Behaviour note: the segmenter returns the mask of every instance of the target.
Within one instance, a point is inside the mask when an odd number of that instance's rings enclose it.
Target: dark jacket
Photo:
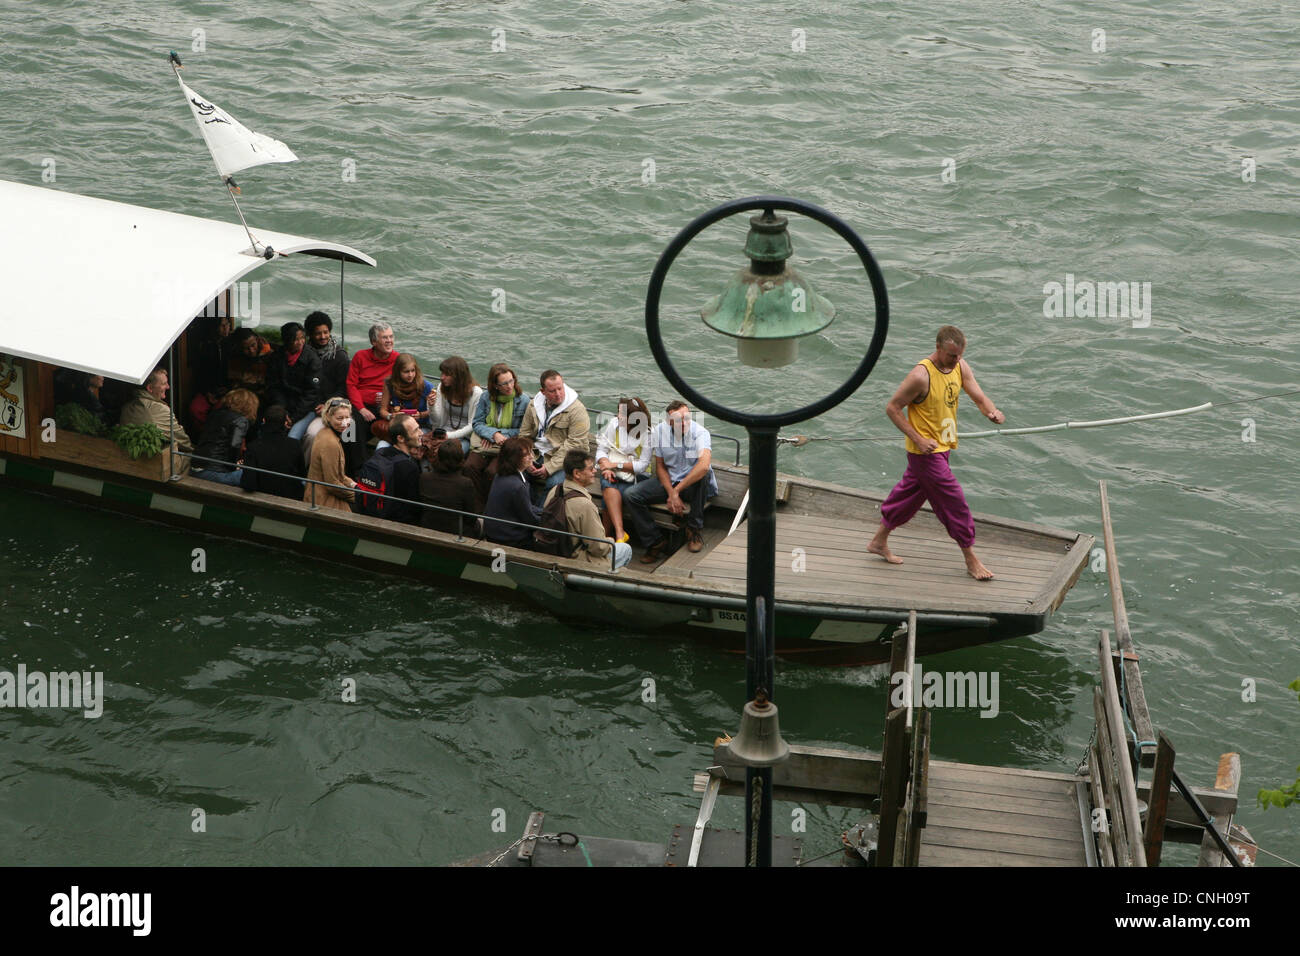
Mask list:
[[[347,397],[346,380],[350,365],[350,358],[346,349],[340,346],[336,350],[334,358],[328,361],[322,360],[317,357],[321,364],[320,373],[320,392],[321,400],[336,396]],[[312,349],[315,355],[315,347],[310,344],[305,348]]]
[[[289,437],[283,428],[273,431],[271,425],[263,426],[260,436],[248,445],[244,460],[245,464],[241,480],[241,487],[249,491],[258,491],[301,501],[304,493],[303,481],[261,474],[246,467],[251,466],[303,477],[306,471],[303,459],[300,441]]]
[[[501,524],[490,519],[495,517],[521,522],[536,526],[542,510],[532,503],[529,484],[518,471],[510,474],[498,474],[493,480],[484,513],[485,518],[484,525],[487,540],[532,549],[532,528]]]
[[[418,502],[420,498],[420,463],[391,444],[375,452],[375,457],[385,457],[393,460],[393,476],[391,488],[384,493],[390,497],[404,499],[403,501],[390,501],[387,519],[409,524],[419,524],[421,519],[420,512],[425,510],[407,502]]]
[[[313,411],[326,396],[321,393],[322,375],[322,364],[318,355],[309,346],[304,346],[295,363],[290,365],[285,351],[282,346],[269,357],[267,365],[267,404],[279,404],[285,407],[293,421],[297,421]]]
[[[243,443],[251,424],[249,420],[229,408],[219,407],[209,414],[201,436],[194,449],[194,455],[204,458],[220,459],[216,462],[206,461],[194,461],[194,469],[227,472],[235,470],[235,464],[239,459]]]
[[[474,487],[470,479],[461,473],[444,473],[435,470],[421,473],[419,484],[420,497],[428,504],[473,513],[477,511]],[[462,533],[476,538],[481,532],[481,522],[477,519],[459,516],[454,513],[423,509],[421,521],[423,527],[455,534],[463,527]]]

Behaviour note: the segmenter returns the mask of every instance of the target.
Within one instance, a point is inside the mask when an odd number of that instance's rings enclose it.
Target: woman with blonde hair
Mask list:
[[[239,487],[242,476],[242,463],[244,442],[250,429],[257,419],[259,402],[255,394],[247,388],[236,388],[226,393],[215,410],[209,413],[194,451],[193,476],[207,480]]]
[[[321,417],[325,424],[312,443],[307,475],[308,481],[303,497],[304,502],[314,502],[321,507],[350,512],[356,484],[345,472],[345,460],[342,438],[352,424],[352,405],[346,398],[334,397],[327,400],[323,407]],[[312,482],[324,482],[329,484],[312,484]]]
[[[383,440],[389,439],[389,423],[394,416],[403,412],[415,418],[421,429],[427,431],[430,414],[428,402],[435,387],[424,378],[417,361],[411,353],[400,353],[394,362],[391,376],[385,381],[376,421],[371,423],[370,432]]]
[[[434,401],[429,417],[429,427],[446,429],[446,439],[456,439],[461,442],[463,454],[468,454],[474,417],[483,389],[474,380],[466,362],[461,356],[451,356],[440,362],[441,387],[436,390]]]

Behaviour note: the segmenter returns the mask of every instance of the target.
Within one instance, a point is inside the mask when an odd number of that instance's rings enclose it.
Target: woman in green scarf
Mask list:
[[[480,511],[485,503],[496,469],[496,457],[502,444],[507,440],[518,435],[531,396],[520,388],[515,372],[506,363],[496,363],[487,374],[487,401],[479,401],[475,409],[471,438],[471,452],[465,459],[464,472],[474,484]]]

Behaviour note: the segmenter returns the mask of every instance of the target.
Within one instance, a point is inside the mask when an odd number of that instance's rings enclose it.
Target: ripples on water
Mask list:
[[[882,403],[943,321],[964,326],[980,381],[1016,426],[1140,413],[1291,387],[1296,371],[1296,42],[1286,13],[1212,4],[964,4],[935,17],[927,6],[588,3],[198,4],[0,4],[0,176],[37,183],[43,156],[58,159],[58,188],[225,219],[231,214],[164,61],[167,48],[182,50],[188,82],[255,128],[287,141],[304,161],[246,172],[244,206],[252,223],[352,242],[380,260],[378,271],[349,270],[349,339],[379,316],[428,364],[453,351],[481,366],[507,354],[525,376],[555,365],[600,408],[632,382],[657,406],[671,397],[645,347],[639,312],[651,264],[675,231],[714,202],[771,190],[822,202],[860,230],[884,266],[894,312],[889,346],[860,395],[802,431],[818,435],[891,435]],[[627,639],[457,592],[352,575],[304,558],[207,538],[213,569],[201,579],[187,569],[194,536],[0,491],[6,530],[1,660],[105,670],[111,704],[99,722],[60,712],[0,712],[5,741],[0,835],[21,860],[47,862],[443,862],[513,839],[534,807],[557,826],[657,840],[694,813],[689,774],[706,766],[711,737],[733,726],[744,687],[741,662],[674,639]],[[1266,847],[1297,843],[1295,816],[1252,810],[1254,789],[1290,779],[1300,707],[1282,685],[1300,672],[1294,645],[1297,431],[1285,400],[1126,428],[964,443],[954,462],[975,509],[1099,534],[1096,479],[1109,480],[1128,598],[1156,722],[1177,742],[1186,778],[1207,784],[1222,749],[1244,754],[1243,819]],[[1071,770],[1087,742],[1093,635],[1110,617],[1103,576],[1086,572],[1045,635],[935,659],[935,668],[1000,670],[1003,720],[945,711],[935,723],[939,757]],[[716,373],[730,355],[692,321],[669,325],[684,370],[738,402],[761,407],[830,388],[854,362],[871,310],[856,268],[834,244],[800,225],[794,238],[803,269],[840,308],[840,319],[794,368],[767,378]],[[798,741],[875,746],[884,694],[875,672],[781,666],[784,732]],[[1043,284],[1077,279],[1151,281],[1155,308],[1149,330],[1115,319],[1044,319]],[[783,449],[782,469],[884,490],[902,468],[896,441]],[[740,264],[741,226],[682,259],[664,314],[685,317]],[[337,273],[303,262],[263,275],[263,320],[275,324],[336,301]],[[508,290],[508,319],[489,311],[492,289]],[[358,680],[359,704],[339,703],[340,680]],[[1242,677],[1259,680],[1259,703],[1240,703]],[[208,834],[189,832],[194,806],[208,810]],[[184,53],[198,27],[208,30],[206,54]],[[1258,182],[1241,182],[1242,157],[1257,159]],[[494,807],[507,810],[507,833],[490,831]],[[656,705],[640,700],[645,676],[657,680]],[[807,52],[790,51],[793,28],[807,30]],[[1244,417],[1257,422],[1258,442],[1241,442]],[[1107,30],[1107,53],[1089,49],[1096,27]],[[357,160],[357,183],[340,181],[346,158]],[[495,27],[505,30],[507,51],[490,52]],[[939,178],[947,157],[956,160],[956,183]]]

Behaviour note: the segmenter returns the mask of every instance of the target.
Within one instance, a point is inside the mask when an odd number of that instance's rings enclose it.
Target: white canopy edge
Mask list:
[[[244,226],[0,180],[0,352],[140,384],[150,374],[175,340],[218,294],[269,260],[253,255]],[[250,227],[255,238],[281,254],[305,254],[376,266],[374,259],[346,245]]]

